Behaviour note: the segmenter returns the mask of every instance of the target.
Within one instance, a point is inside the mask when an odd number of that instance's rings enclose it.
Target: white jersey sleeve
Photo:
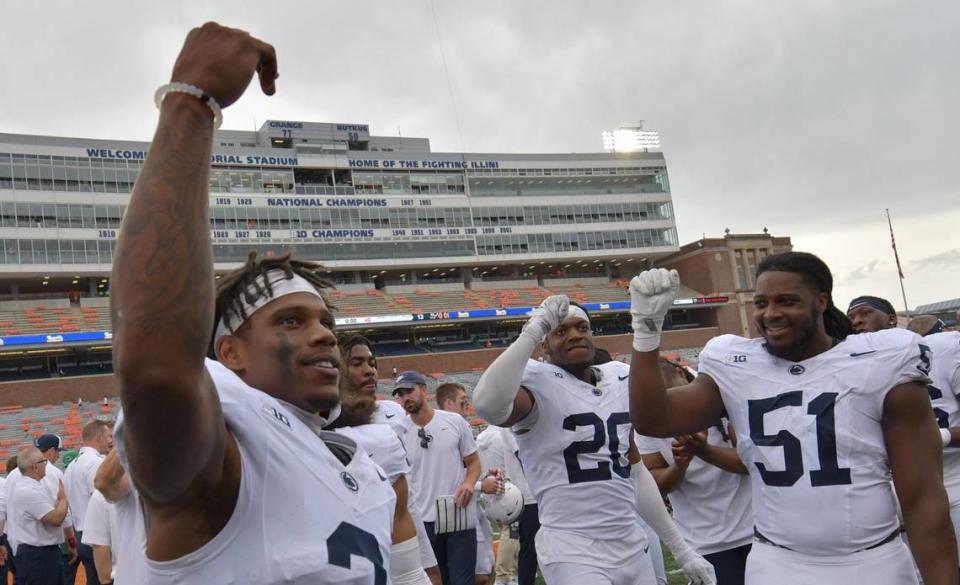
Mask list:
[[[881,542],[898,528],[882,425],[884,398],[893,387],[909,381],[926,381],[931,353],[920,345],[920,337],[906,330],[886,330],[877,333],[854,335],[815,357],[796,363],[773,356],[765,348],[762,340],[726,335],[711,340],[700,354],[699,370],[716,381],[726,410],[737,431],[739,455],[750,472],[756,529],[765,537],[776,544],[807,554],[832,555],[852,553]]]
[[[244,383],[238,376],[219,363],[207,360],[206,366],[218,393],[226,426],[235,439],[241,458],[241,479],[236,505],[229,520],[215,537],[195,551],[171,561],[146,561],[146,585],[204,585],[211,583],[308,584],[326,582],[353,585],[384,584],[388,581],[395,494],[383,471],[348,436],[327,432],[315,433],[274,398]]]
[[[344,427],[336,429],[336,432],[346,435],[355,441],[385,473],[392,484],[409,473],[409,465],[406,458],[406,452],[402,442],[390,426],[382,424],[369,424],[352,427]]]
[[[115,543],[113,535],[116,530],[116,521],[113,517],[112,505],[103,496],[99,491],[94,491],[88,504],[88,512],[81,541],[85,544],[107,546],[113,548]]]

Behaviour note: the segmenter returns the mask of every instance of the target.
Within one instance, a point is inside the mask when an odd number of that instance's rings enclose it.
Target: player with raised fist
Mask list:
[[[672,552],[689,580],[698,585],[713,585],[715,579],[712,566],[686,544],[666,510],[655,481],[642,463],[633,441],[628,409],[628,365],[614,361],[594,366],[595,347],[587,311],[563,295],[548,297],[533,313],[517,340],[487,368],[477,385],[473,398],[477,412],[492,424],[512,428],[527,481],[537,501],[541,526],[535,538],[538,560],[547,584],[654,585],[656,579],[641,518],[656,531]],[[529,359],[538,346],[545,354],[546,362]]]
[[[650,270],[633,279],[630,285],[634,338],[630,383],[631,419],[639,434],[657,437],[675,437],[707,430],[726,415],[736,428],[738,453],[750,472],[756,539],[747,560],[747,585],[867,584],[888,585],[918,583],[915,568],[900,533],[890,476],[891,472],[914,556],[926,585],[957,583],[957,552],[942,481],[940,438],[927,396],[930,353],[918,335],[899,329],[852,335],[851,323],[833,303],[831,271],[818,257],[805,253],[789,252],[765,257],[757,269],[753,314],[761,338],[749,339],[727,334],[710,340],[700,354],[698,377],[684,385],[666,390],[658,365],[658,349],[664,315],[678,292],[679,276],[663,269]]]

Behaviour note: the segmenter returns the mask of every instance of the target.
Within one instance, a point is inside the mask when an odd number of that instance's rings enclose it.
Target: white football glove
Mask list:
[[[633,348],[639,352],[655,351],[660,345],[660,337],[665,316],[677,295],[680,283],[677,271],[658,268],[645,271],[631,280],[629,287],[631,299],[631,311],[634,334]]]
[[[566,319],[569,308],[569,298],[565,295],[553,295],[545,299],[533,313],[527,323],[523,326],[521,334],[533,338],[535,342],[540,342],[548,333],[556,328]]]
[[[687,549],[674,557],[684,574],[688,578],[691,585],[716,585],[716,577],[714,567],[702,556],[696,553],[693,549],[688,547]]]

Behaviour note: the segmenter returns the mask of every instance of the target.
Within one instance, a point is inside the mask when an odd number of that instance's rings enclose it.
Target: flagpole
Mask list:
[[[905,293],[905,289],[903,281],[904,277],[899,258],[896,246],[890,213],[888,208],[884,210],[886,211],[891,238],[891,242],[895,258],[899,279],[901,291],[905,309],[908,314],[909,310]]]

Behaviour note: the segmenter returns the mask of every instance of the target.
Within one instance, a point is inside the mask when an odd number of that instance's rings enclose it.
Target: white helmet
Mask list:
[[[518,520],[521,514],[524,504],[523,496],[519,488],[509,481],[505,481],[502,494],[481,494],[480,501],[487,517],[491,521],[509,524]]]

